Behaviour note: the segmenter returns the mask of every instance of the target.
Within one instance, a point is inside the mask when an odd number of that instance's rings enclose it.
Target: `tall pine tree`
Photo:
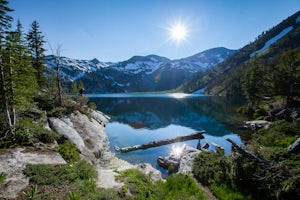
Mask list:
[[[33,102],[33,98],[37,90],[38,85],[37,84],[37,80],[34,74],[35,70],[31,66],[29,53],[26,47],[25,41],[23,37],[22,26],[19,20],[15,31],[9,33],[7,37],[7,43],[6,47],[8,52],[7,61],[9,64],[11,71],[11,79],[13,83],[11,87],[12,93],[11,93],[14,105],[17,110],[21,112],[31,107]]]
[[[36,75],[38,82],[40,88],[43,88],[46,84],[46,78],[44,74],[45,70],[46,70],[45,63],[45,57],[44,53],[45,51],[44,46],[45,42],[44,37],[39,30],[39,25],[37,21],[34,21],[31,25],[31,30],[28,32],[27,37],[28,46],[31,56],[31,61],[32,65],[36,71]]]
[[[7,34],[7,31],[10,29],[11,25],[12,17],[7,14],[13,10],[7,6],[8,2],[8,1],[4,0],[0,0],[0,94],[1,118],[0,116],[1,124],[1,132],[4,131],[5,135],[10,134],[10,135],[14,134],[14,117],[13,108],[11,107],[11,103],[9,100],[9,83],[12,83],[9,79],[10,69],[8,71],[5,67],[4,60],[4,56],[6,52],[5,47],[4,49],[5,43],[5,38]]]

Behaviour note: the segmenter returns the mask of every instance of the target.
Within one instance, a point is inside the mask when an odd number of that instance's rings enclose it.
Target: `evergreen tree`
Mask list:
[[[250,62],[250,67],[246,72],[244,75],[242,82],[242,88],[243,92],[249,103],[249,105],[248,103],[250,109],[254,109],[258,105],[264,94],[265,89],[264,86],[264,70],[261,61],[254,59],[254,60]]]
[[[35,70],[31,66],[30,60],[29,53],[27,48],[23,37],[22,26],[19,20],[18,22],[16,31],[10,33],[7,38],[7,50],[9,53],[9,62],[11,66],[12,71],[12,75],[11,79],[12,79],[14,83],[12,86],[13,93],[12,93],[14,101],[13,102],[19,112],[27,109],[31,107],[33,102],[33,98],[37,89],[38,85],[37,84],[37,80],[34,74]]]
[[[71,93],[76,94],[77,94],[79,90],[78,89],[77,83],[78,82],[74,81],[72,83]]]
[[[36,71],[36,75],[40,89],[46,85],[46,78],[44,75],[46,68],[44,65],[45,63],[45,56],[44,54],[45,50],[43,46],[44,46],[45,42],[44,37],[39,30],[39,25],[37,21],[34,21],[31,25],[31,30],[28,32],[27,37],[28,46],[31,56],[31,62],[33,67]]]
[[[286,52],[285,52],[280,56],[279,61],[279,65],[276,67],[275,72],[275,88],[275,92],[279,95],[286,97],[288,103],[292,101],[293,100],[295,96],[299,96],[300,94],[300,51],[298,50],[290,50]]]
[[[8,74],[4,64],[4,60],[3,57],[5,53],[4,44],[5,46],[5,39],[7,32],[11,26],[12,17],[7,14],[13,10],[8,7],[7,8],[8,1],[4,0],[0,0],[0,89],[1,119],[1,132],[5,130],[5,135],[10,134],[14,134],[14,118],[11,106],[9,99],[9,92],[8,86],[11,81],[9,81]],[[10,74],[10,70],[8,70],[9,72]]]

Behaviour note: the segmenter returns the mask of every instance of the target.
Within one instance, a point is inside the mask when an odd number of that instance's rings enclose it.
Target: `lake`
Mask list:
[[[244,119],[236,113],[237,107],[241,105],[241,99],[230,99],[225,97],[197,94],[187,94],[177,93],[175,94],[88,94],[89,100],[96,103],[98,109],[111,117],[110,123],[106,126],[106,130],[110,143],[110,147],[112,152],[116,153],[117,157],[125,160],[133,164],[147,162],[164,173],[166,172],[156,164],[157,156],[168,156],[174,146],[179,146],[186,144],[196,148],[198,140],[194,140],[143,150],[125,153],[115,152],[114,146],[123,147],[147,143],[151,141],[165,139],[188,134],[198,131],[205,130],[204,139],[200,140],[202,145],[207,140],[210,144],[215,143],[225,148],[225,153],[229,155],[231,148],[231,144],[224,139],[229,138],[239,144],[243,143],[237,132],[241,126]],[[215,150],[213,145],[210,145],[209,150]]]

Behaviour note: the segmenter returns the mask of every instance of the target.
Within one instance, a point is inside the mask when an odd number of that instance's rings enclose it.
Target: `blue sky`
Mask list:
[[[41,31],[47,41],[45,48],[48,49],[47,54],[51,54],[49,43],[54,49],[61,44],[61,55],[73,58],[84,59],[91,59],[96,58],[102,61],[110,61],[114,62],[126,60],[135,55],[144,55],[155,54],[173,59],[187,57],[210,48],[223,46],[230,49],[238,49],[247,44],[264,31],[269,29],[300,9],[300,0],[295,0],[10,0],[9,6],[16,11],[11,14],[15,20],[20,19],[26,33],[30,24],[35,20],[39,22]],[[178,43],[170,39],[169,28],[179,21],[188,28],[188,35],[185,41]]]

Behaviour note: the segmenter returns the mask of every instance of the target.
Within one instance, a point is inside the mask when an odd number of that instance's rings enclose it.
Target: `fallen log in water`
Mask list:
[[[149,148],[161,146],[174,143],[179,142],[190,140],[199,139],[203,139],[203,133],[205,133],[205,131],[199,131],[201,132],[196,132],[188,135],[175,137],[174,138],[161,140],[155,141],[150,142],[146,144],[131,146],[122,148],[115,146],[115,150],[117,151],[124,152],[128,152],[137,150],[142,149],[147,149]]]

